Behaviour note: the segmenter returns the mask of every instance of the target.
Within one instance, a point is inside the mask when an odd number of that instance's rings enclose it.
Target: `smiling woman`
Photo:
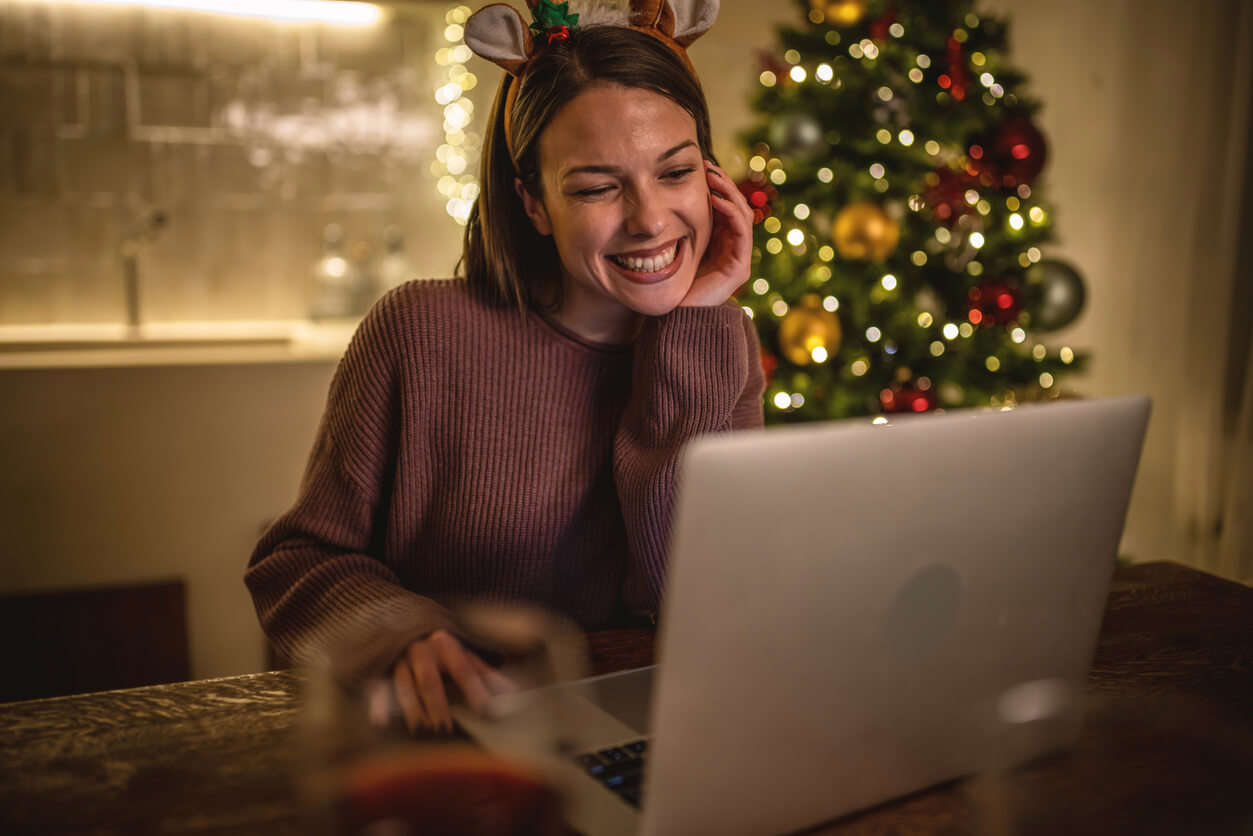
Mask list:
[[[664,592],[666,553],[679,453],[698,434],[761,426],[764,384],[755,329],[730,296],[749,276],[752,210],[712,158],[706,102],[683,48],[711,26],[718,5],[713,0],[594,3],[577,12],[537,0],[530,30],[509,6],[491,4],[466,21],[466,42],[505,69],[482,158],[483,185],[466,227],[461,279],[408,284],[387,295],[366,317],[339,367],[298,501],[257,544],[246,577],[264,628],[280,650],[294,657],[328,645],[343,679],[390,673],[393,705],[410,727],[450,725],[444,675],[477,707],[501,684],[482,658],[466,647],[447,603],[468,597],[528,601],[559,612],[588,629],[654,618]]]

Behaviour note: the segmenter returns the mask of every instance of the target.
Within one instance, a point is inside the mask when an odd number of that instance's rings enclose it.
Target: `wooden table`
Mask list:
[[[1077,750],[1002,778],[979,778],[953,783],[840,820],[814,832],[836,834],[941,833],[1253,833],[1253,590],[1167,562],[1117,570],[1089,683],[1090,717]],[[299,707],[299,673],[279,671],[267,673],[0,705],[0,833],[140,834],[157,832],[267,834],[304,832],[291,780],[293,730]],[[588,638],[597,671],[625,669],[652,662],[652,634],[641,629],[594,633]]]

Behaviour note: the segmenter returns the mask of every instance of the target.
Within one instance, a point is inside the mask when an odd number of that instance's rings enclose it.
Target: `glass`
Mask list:
[[[490,752],[461,735],[409,734],[391,696],[391,679],[386,675],[346,685],[332,676],[328,656],[319,657],[307,664],[305,697],[301,709],[294,776],[308,822],[306,832],[338,836],[400,836],[437,833],[452,836],[494,836],[506,834],[565,834],[566,793],[563,783],[566,731],[562,726],[559,684],[586,674],[586,649],[581,633],[571,623],[531,606],[477,604],[455,610],[456,634],[493,664],[512,686],[493,694],[483,715],[469,715],[465,706],[454,710],[477,727],[489,726],[494,744]]]

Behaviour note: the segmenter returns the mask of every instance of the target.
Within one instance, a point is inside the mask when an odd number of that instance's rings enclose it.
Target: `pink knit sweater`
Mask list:
[[[662,595],[678,454],[684,442],[700,433],[761,426],[764,384],[755,329],[738,305],[681,309],[647,321],[634,345],[591,344],[540,315],[486,305],[460,280],[411,282],[382,298],[360,325],[332,380],[326,408],[296,502],[262,537],[244,575],[265,632],[280,650],[296,658],[313,643],[352,641],[347,677],[383,671],[412,640],[451,623],[445,604],[470,597],[535,601],[571,616],[586,629],[607,625],[627,613],[656,612]]]

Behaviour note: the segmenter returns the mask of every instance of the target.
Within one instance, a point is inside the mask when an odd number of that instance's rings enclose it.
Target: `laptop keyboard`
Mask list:
[[[613,747],[577,755],[574,760],[592,777],[617,794],[630,805],[638,809],[641,804],[641,794],[648,740],[641,739]]]

